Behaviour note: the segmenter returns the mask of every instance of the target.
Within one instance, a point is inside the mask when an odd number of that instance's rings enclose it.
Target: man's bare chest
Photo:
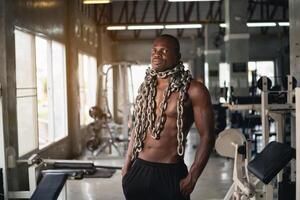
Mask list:
[[[159,89],[157,89],[157,93],[155,98],[156,106],[156,116],[160,116],[162,107],[165,106],[166,106],[166,108],[163,114],[168,118],[177,118],[178,111],[179,93],[180,92],[172,92],[164,104],[164,94],[165,90]],[[186,98],[182,106],[185,115],[190,113],[192,108],[192,105],[189,99],[190,98]]]

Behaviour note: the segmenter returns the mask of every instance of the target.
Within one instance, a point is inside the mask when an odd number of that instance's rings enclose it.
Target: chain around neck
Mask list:
[[[179,92],[179,97],[177,103],[177,142],[178,140],[177,151],[178,155],[182,156],[184,153],[184,148],[185,140],[182,128],[183,126],[183,105],[185,100],[188,87],[192,79],[192,77],[189,71],[185,71],[182,62],[179,62],[178,65],[171,69],[161,72],[157,72],[156,70],[148,68],[146,74],[144,81],[141,85],[139,89],[138,95],[136,99],[135,108],[134,115],[135,113],[135,124],[134,122],[135,132],[134,143],[132,159],[136,158],[138,154],[143,148],[145,138],[148,131],[155,140],[160,139],[160,134],[164,128],[164,126],[166,119],[165,111],[168,105],[168,100],[172,92]],[[170,77],[168,85],[164,92],[163,96],[163,100],[159,106],[160,112],[158,118],[156,115],[156,103],[155,99],[156,95],[157,77],[161,78],[165,78]]]

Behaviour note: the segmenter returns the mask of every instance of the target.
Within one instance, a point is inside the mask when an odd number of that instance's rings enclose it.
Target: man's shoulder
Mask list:
[[[192,99],[206,98],[210,98],[209,92],[205,85],[201,82],[194,80],[193,79],[190,83],[190,85],[188,91],[189,97]]]

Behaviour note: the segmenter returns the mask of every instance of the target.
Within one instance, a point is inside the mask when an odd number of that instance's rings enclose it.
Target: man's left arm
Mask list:
[[[180,189],[183,195],[187,196],[193,191],[197,181],[208,161],[210,153],[214,145],[215,138],[213,133],[214,125],[214,117],[213,110],[209,93],[205,86],[201,83],[192,80],[188,93],[193,105],[194,120],[200,136],[200,143],[197,148],[196,152],[195,159],[186,178],[182,179],[180,183]]]

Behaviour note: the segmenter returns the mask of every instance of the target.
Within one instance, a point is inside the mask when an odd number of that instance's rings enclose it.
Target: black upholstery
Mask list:
[[[287,145],[274,141],[270,143],[259,153],[257,155],[253,160],[249,162],[248,166],[248,170],[263,182],[263,183],[268,184],[280,171],[280,170],[284,168],[292,158],[295,158],[295,153],[296,155],[295,149],[294,149]]]
[[[57,169],[94,169],[95,167],[93,163],[79,163],[69,162],[71,163],[63,162],[55,162],[53,165],[54,168]]]
[[[67,179],[67,175],[62,173],[58,174],[45,174],[42,179],[38,185],[31,198],[29,199],[34,200],[56,200],[58,197]]]

